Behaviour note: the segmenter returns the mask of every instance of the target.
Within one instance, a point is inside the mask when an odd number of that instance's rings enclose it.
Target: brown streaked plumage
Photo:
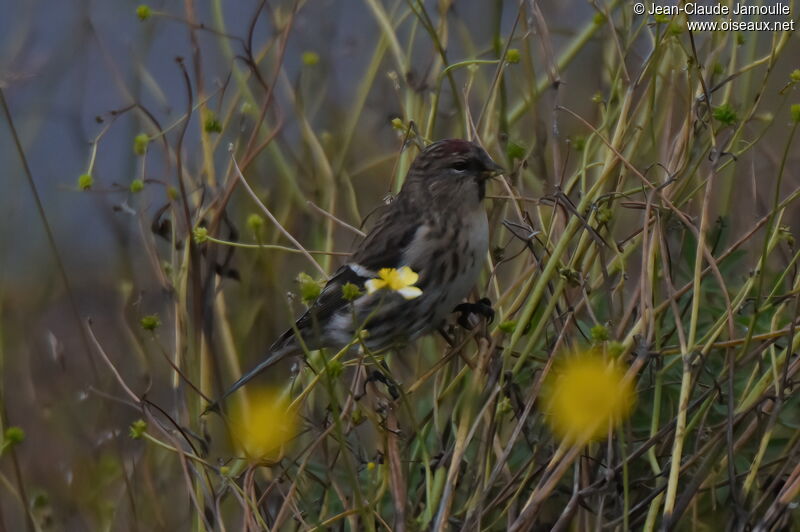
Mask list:
[[[308,349],[341,348],[350,343],[356,331],[362,326],[370,332],[365,341],[368,348],[378,350],[411,341],[438,328],[474,286],[488,249],[488,223],[482,203],[487,179],[503,171],[479,145],[460,139],[447,139],[430,144],[414,159],[401,190],[353,254],[349,262],[336,271],[312,306],[294,324]],[[363,288],[366,281],[376,277],[380,268],[400,268],[406,265],[419,274],[417,285],[423,292],[419,297],[408,300],[395,293],[379,292],[363,295],[350,304],[342,298],[342,287],[349,282]],[[270,348],[267,358],[235,383],[224,393],[223,399],[270,366],[287,356],[301,353],[302,349],[292,329],[288,329]]]

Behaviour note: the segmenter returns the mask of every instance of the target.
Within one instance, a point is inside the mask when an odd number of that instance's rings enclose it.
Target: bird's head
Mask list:
[[[446,196],[456,200],[481,202],[485,195],[485,185],[487,180],[503,172],[503,168],[493,161],[484,149],[475,143],[460,139],[445,139],[430,144],[419,154],[412,164],[408,174],[407,183],[411,186],[429,191],[434,196]]]

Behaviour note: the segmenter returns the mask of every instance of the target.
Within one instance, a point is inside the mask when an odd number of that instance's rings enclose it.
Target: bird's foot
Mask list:
[[[393,400],[397,400],[400,396],[396,386],[390,378],[382,372],[378,370],[372,370],[363,383],[362,392],[356,395],[355,400],[359,400],[366,395],[367,391],[366,386],[371,383],[378,382],[384,384],[386,387]]]
[[[461,303],[455,307],[454,312],[461,313],[457,320],[458,324],[465,329],[471,329],[474,327],[470,322],[470,315],[482,316],[486,319],[487,323],[491,323],[494,319],[495,313],[490,300],[484,297],[474,303]]]

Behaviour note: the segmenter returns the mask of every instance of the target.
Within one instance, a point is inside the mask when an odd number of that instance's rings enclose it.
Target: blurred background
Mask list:
[[[241,188],[234,189],[223,215],[213,209],[235,176],[230,157],[234,152],[250,184],[285,226],[308,249],[344,253],[353,247],[355,235],[320,212],[328,211],[355,227],[394,190],[408,162],[400,154],[411,124],[432,139],[464,135],[463,113],[478,121],[488,100],[502,112],[490,128],[489,152],[516,170],[519,193],[534,200],[551,194],[583,163],[579,145],[592,133],[580,122],[553,110],[562,105],[598,127],[607,127],[602,106],[615,102],[620,65],[676,92],[650,103],[659,115],[651,148],[637,164],[643,171],[661,161],[658,147],[676,138],[682,118],[702,104],[680,87],[691,60],[673,58],[671,67],[655,75],[641,67],[653,63],[653,46],[626,3],[548,2],[470,1],[423,2],[437,28],[447,20],[447,61],[486,60],[444,74],[437,45],[413,20],[415,2],[316,0],[312,2],[188,0],[184,2],[78,1],[27,0],[5,4],[0,19],[0,86],[22,148],[17,147],[9,120],[0,118],[0,213],[0,367],[3,427],[21,427],[25,441],[8,447],[0,460],[0,521],[8,530],[185,529],[194,518],[177,461],[152,456],[151,468],[137,468],[143,445],[129,437],[129,425],[143,416],[120,386],[104,356],[136,393],[188,417],[193,410],[168,365],[192,321],[177,317],[198,295],[180,301],[178,275],[189,238],[177,197],[191,196],[196,225],[220,224],[215,236],[223,240],[290,246]],[[741,235],[770,210],[778,167],[785,165],[781,195],[800,185],[800,157],[793,148],[781,163],[791,120],[788,107],[799,99],[790,74],[799,67],[800,43],[793,35],[764,78],[737,81],[727,99],[751,125],[736,147],[757,140],[717,182],[711,207],[713,235]],[[278,250],[221,248],[204,268],[216,270],[227,299],[210,306],[227,317],[203,322],[214,331],[215,371],[196,377],[213,397],[243,369],[252,366],[302,307],[295,280],[298,271],[321,277],[302,256]],[[768,53],[775,41],[770,33],[696,37],[712,85],[733,74],[726,42],[741,37],[740,54],[756,58]],[[734,284],[747,278],[764,241],[757,236],[738,252],[726,273]],[[622,243],[641,211],[619,212],[614,236]],[[494,89],[497,59],[510,49],[523,56],[509,57],[500,92]],[[787,232],[797,232],[799,220],[794,208],[781,220]],[[330,273],[343,258],[324,254],[319,260]],[[191,351],[204,349],[188,338],[182,363],[190,367]],[[395,45],[406,56],[407,71],[398,70]],[[654,166],[647,174],[658,184],[668,177]],[[440,97],[433,124],[428,113],[433,99]],[[259,114],[268,97],[272,99],[263,125]],[[584,189],[574,188],[567,193],[577,204]],[[632,260],[628,273],[637,276],[640,258]],[[381,24],[396,26],[394,43]],[[692,44],[684,35],[681,47],[689,57]],[[251,58],[257,58],[260,78],[252,73]],[[649,128],[644,119],[630,127]],[[758,95],[764,99],[747,114]]]

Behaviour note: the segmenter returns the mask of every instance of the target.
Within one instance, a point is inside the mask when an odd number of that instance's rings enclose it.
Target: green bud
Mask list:
[[[599,207],[596,214],[596,219],[598,223],[603,224],[607,223],[611,221],[613,217],[613,212],[611,208],[605,207]]]
[[[509,141],[506,148],[506,152],[508,159],[512,161],[516,160],[520,160],[524,159],[526,153],[526,149],[522,146],[512,141]]]
[[[208,133],[220,133],[222,130],[222,125],[216,116],[214,112],[210,110],[206,110],[204,118],[204,130]]]
[[[580,286],[580,274],[576,270],[569,268],[565,267],[560,269],[559,272],[560,276],[566,280],[569,285],[574,286]]]
[[[601,324],[597,324],[591,328],[590,333],[591,338],[594,343],[599,343],[603,342],[608,341],[609,337],[609,332],[607,328]]]
[[[78,188],[81,190],[90,190],[93,185],[93,178],[90,174],[86,173],[79,176],[78,181]]]
[[[145,4],[140,4],[136,9],[136,14],[138,18],[142,21],[149,19],[152,15],[152,11],[150,7]]]
[[[332,380],[336,380],[343,372],[343,365],[339,360],[329,361],[327,365],[327,370]]]
[[[676,36],[682,34],[684,31],[684,26],[681,22],[677,21],[673,21],[669,26],[669,33]]]
[[[727,103],[725,103],[713,110],[713,117],[718,121],[725,125],[732,125],[738,121],[738,117],[736,112],[734,108]]]
[[[264,226],[264,218],[256,213],[252,213],[247,217],[246,224],[250,229],[253,233],[257,235]]]
[[[316,52],[312,51],[306,51],[301,56],[303,64],[307,66],[314,66],[318,64],[320,60],[319,56]]]
[[[513,48],[508,50],[507,51],[505,57],[505,61],[511,64],[516,64],[520,62],[521,56],[519,49]]]
[[[572,138],[572,144],[574,148],[577,152],[581,152],[585,149],[586,143],[586,138],[582,135],[577,135]]]
[[[45,509],[50,505],[50,501],[49,497],[46,492],[36,491],[31,498],[30,505],[31,508],[36,511],[41,511]]]
[[[155,314],[144,316],[140,319],[140,324],[143,329],[151,332],[156,330],[161,324],[159,317]]]
[[[608,353],[614,358],[618,358],[624,353],[625,349],[624,345],[620,342],[615,341],[611,342],[607,345]]]
[[[598,26],[602,24],[606,21],[606,17],[604,13],[598,11],[594,14],[593,19],[593,24]]]
[[[4,447],[9,446],[17,445],[23,442],[25,438],[25,434],[24,430],[20,427],[16,426],[10,426],[5,430],[4,437]]]
[[[173,186],[169,186],[166,190],[167,198],[171,201],[176,201],[179,197],[179,193],[177,189]]]
[[[800,104],[793,104],[791,107],[790,111],[792,120],[796,123],[800,122]]]
[[[150,140],[149,136],[145,133],[141,133],[134,138],[133,146],[133,150],[136,155],[141,156],[145,154]]]
[[[506,413],[511,411],[512,407],[510,399],[506,396],[501,399],[498,403],[496,409],[496,414],[499,416]]]
[[[147,423],[142,419],[138,419],[131,424],[129,428],[129,436],[133,439],[140,439],[146,431],[147,427]]]
[[[134,179],[131,183],[129,188],[132,193],[136,193],[141,192],[144,188],[144,182],[140,179]]]
[[[361,291],[358,286],[352,283],[348,282],[342,286],[342,298],[348,301],[352,301],[356,299],[361,295]]]
[[[391,120],[391,124],[393,128],[401,131],[405,131],[406,127],[401,118],[397,117]]]
[[[306,273],[302,272],[297,276],[297,281],[299,285],[300,295],[303,302],[309,304],[316,300],[322,289],[322,285]]]
[[[600,92],[596,92],[591,98],[592,102],[597,103],[595,104],[603,103],[604,100],[602,95]]]
[[[198,226],[193,231],[193,238],[196,244],[202,244],[208,241],[208,229],[204,227]]]
[[[791,72],[790,76],[790,80],[793,82],[800,82],[800,69],[796,69]]]

